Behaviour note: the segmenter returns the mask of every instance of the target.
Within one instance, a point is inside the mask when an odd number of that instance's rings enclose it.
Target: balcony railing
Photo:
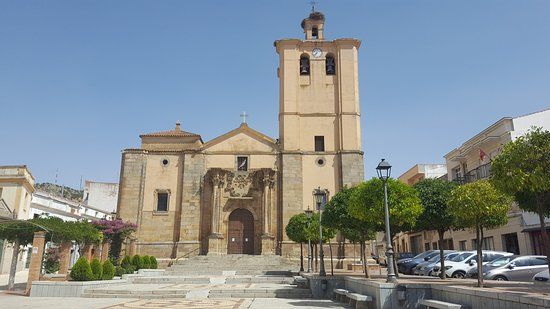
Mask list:
[[[491,163],[487,163],[487,164],[482,165],[470,171],[463,176],[459,177],[456,177],[452,180],[460,184],[463,184],[473,182],[477,180],[489,178],[491,175]]]

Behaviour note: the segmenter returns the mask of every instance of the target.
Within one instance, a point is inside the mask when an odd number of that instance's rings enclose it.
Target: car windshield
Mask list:
[[[438,254],[434,256],[429,259],[429,262],[435,262],[433,263],[438,262],[439,262],[440,258],[440,255]]]
[[[447,254],[449,255],[445,256],[445,260],[450,260],[457,256],[458,255],[460,254],[458,253],[450,253],[452,254]]]
[[[458,255],[451,259],[452,262],[461,262],[463,261],[472,255],[472,253],[470,253],[466,252],[468,253],[463,253]]]
[[[499,267],[504,265],[508,263],[516,257],[508,256],[506,257],[502,257],[495,260],[488,264],[492,267]]]

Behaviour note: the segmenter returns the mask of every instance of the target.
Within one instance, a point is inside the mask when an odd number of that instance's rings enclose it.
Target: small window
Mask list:
[[[304,54],[300,58],[300,75],[309,75],[310,73],[310,61],[308,56]]]
[[[462,251],[466,251],[466,241],[464,240],[465,241],[460,241],[459,244],[459,250]]]
[[[333,56],[329,54],[329,55],[326,56],[326,74],[329,75],[335,75],[336,73],[336,66],[334,56]]]
[[[237,171],[248,171],[248,157],[244,156],[241,156],[237,157]]]
[[[318,39],[318,29],[317,27],[313,27],[312,30],[312,36],[314,39]]]
[[[168,209],[168,193],[157,193],[157,207],[156,211],[167,211]]]
[[[529,258],[520,258],[513,261],[516,267],[521,267],[530,266],[530,263]]]
[[[315,147],[315,151],[317,152],[321,152],[325,151],[325,149],[324,136],[315,136],[314,139]]]
[[[534,257],[536,258],[531,258],[531,265],[535,266],[546,265],[548,264],[548,262],[546,258],[538,257]]]
[[[437,242],[433,242],[432,245],[432,249],[434,250],[438,250],[438,243]]]
[[[169,162],[169,160],[165,158],[161,160],[161,161],[162,166],[166,166],[164,167],[168,166]]]

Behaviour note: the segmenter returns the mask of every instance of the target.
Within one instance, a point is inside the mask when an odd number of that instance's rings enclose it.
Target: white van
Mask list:
[[[447,277],[458,278],[464,278],[468,270],[473,267],[477,267],[477,251],[465,251],[456,256],[450,260],[445,262],[446,274]],[[482,250],[482,256],[483,264],[490,262],[498,258],[505,256],[513,255],[512,253],[504,252]],[[440,272],[440,267],[435,267],[433,271],[434,275],[439,276]]]

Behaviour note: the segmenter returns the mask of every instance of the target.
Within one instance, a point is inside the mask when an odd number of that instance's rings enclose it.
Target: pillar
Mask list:
[[[69,242],[64,242],[60,245],[59,249],[60,259],[60,265],[59,274],[67,274],[68,272],[70,261],[71,254],[72,242],[68,241]]]
[[[272,198],[274,185],[275,181],[274,176],[271,171],[264,173],[263,183],[264,187],[263,192],[263,205],[262,209],[263,225],[263,233],[261,237],[261,255],[271,255],[275,253],[275,247],[274,242],[275,238],[271,232],[271,218]]]
[[[31,259],[29,267],[28,277],[27,284],[25,292],[28,295],[30,292],[31,286],[33,281],[37,281],[40,277],[44,251],[45,241],[45,231],[39,231],[34,233],[33,243],[31,250]]]
[[[84,255],[89,262],[92,258],[92,244],[86,244],[84,247],[83,252],[84,250]]]
[[[108,242],[104,242],[102,245],[101,250],[101,256],[100,261],[103,262],[108,259],[108,256],[110,244]]]
[[[223,176],[217,171],[211,178],[213,190],[212,193],[212,229],[211,227],[212,233],[208,237],[208,254],[219,254],[223,253],[225,249],[223,240],[224,238],[220,232],[221,218],[222,211],[221,208],[221,193],[220,191],[223,184]]]
[[[101,257],[101,246],[98,244],[94,244],[93,247],[93,254],[92,258],[95,258],[100,259]]]
[[[136,241],[135,239],[131,239],[130,241],[128,254],[131,258],[132,257],[136,254]]]

